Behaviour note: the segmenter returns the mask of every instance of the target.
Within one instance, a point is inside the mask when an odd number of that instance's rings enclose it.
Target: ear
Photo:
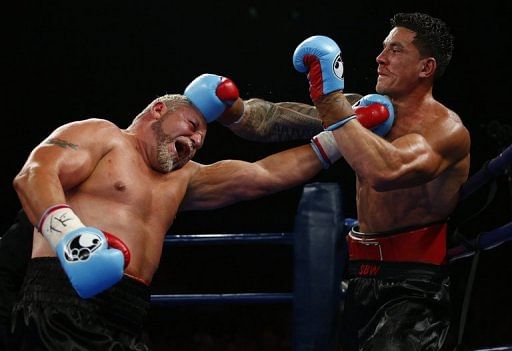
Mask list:
[[[433,57],[429,57],[421,60],[424,61],[420,64],[422,65],[421,70],[419,75],[423,78],[427,78],[433,76],[437,67],[437,63],[435,59]]]
[[[152,105],[150,111],[153,118],[157,119],[159,118],[166,113],[167,109],[166,105],[162,102],[157,102]]]

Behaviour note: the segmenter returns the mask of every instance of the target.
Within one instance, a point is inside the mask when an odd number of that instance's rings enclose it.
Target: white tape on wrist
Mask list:
[[[38,229],[50,243],[53,249],[55,248],[62,237],[69,232],[85,226],[69,206],[65,204],[58,204],[47,209],[42,216],[38,224]]]
[[[313,137],[311,141],[311,145],[314,151],[321,162],[324,169],[328,168],[329,166],[333,164],[342,157],[341,153],[338,148],[335,138],[332,131],[325,131],[320,133]]]

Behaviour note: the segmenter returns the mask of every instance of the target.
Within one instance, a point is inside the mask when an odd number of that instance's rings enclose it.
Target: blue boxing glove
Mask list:
[[[312,36],[298,45],[293,55],[293,63],[296,70],[303,73],[308,72],[308,78],[310,86],[310,98],[314,101],[323,95],[344,89],[344,80],[343,76],[344,72],[340,48],[333,40],[325,36]]]
[[[355,115],[342,120],[329,126],[325,131],[318,134],[312,138],[310,144],[325,169],[342,157],[340,150],[338,148],[336,140],[332,132],[337,129],[342,127],[350,121],[356,119],[362,126],[371,130],[377,135],[384,136],[390,131],[394,121],[394,109],[392,103],[388,97],[384,95],[374,94],[370,94],[365,96],[353,105]]]
[[[375,133],[381,136],[385,136],[390,130],[393,124],[395,116],[392,102],[387,96],[378,94],[368,94],[362,98],[355,104],[353,106],[355,114],[356,112],[357,120],[364,126],[370,129]]]
[[[232,106],[235,101],[239,98],[239,93],[235,84],[228,78],[212,74],[202,74],[191,82],[185,89],[184,94],[203,115],[207,123],[209,123],[215,120],[228,108]]]
[[[89,298],[109,288],[122,279],[124,268],[124,257],[122,251],[115,249],[109,249],[107,240],[103,232],[96,228],[90,227],[83,227],[68,233],[58,242],[56,249],[57,255],[64,270],[69,278],[71,283],[79,295],[83,298]]]
[[[68,205],[56,205],[47,210],[40,221],[38,228],[54,249],[64,270],[76,292],[83,298],[89,298],[113,286],[123,277],[124,267],[128,265],[129,257],[129,250],[120,239],[114,237],[117,248],[109,247],[109,242],[105,234],[97,228],[85,227]]]

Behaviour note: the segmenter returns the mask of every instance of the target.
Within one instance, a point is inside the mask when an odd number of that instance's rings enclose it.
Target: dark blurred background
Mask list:
[[[306,78],[293,69],[291,56],[298,43],[314,34],[328,35],[341,45],[345,67],[345,92],[373,93],[376,76],[376,57],[389,30],[389,18],[396,12],[423,11],[446,20],[456,38],[454,56],[445,76],[435,87],[434,96],[460,115],[472,136],[472,174],[511,143],[512,129],[509,114],[510,50],[509,24],[512,19],[512,4],[506,1],[487,1],[473,4],[438,0],[418,4],[396,1],[378,2],[363,0],[354,2],[330,1],[218,2],[132,1],[28,1],[17,2],[10,11],[3,11],[4,106],[2,147],[5,167],[0,174],[2,232],[9,226],[20,206],[10,183],[32,149],[55,128],[67,122],[93,117],[109,119],[123,128],[154,98],[165,93],[181,92],[192,79],[203,73],[214,73],[230,77],[236,82],[243,98],[258,97],[268,100],[309,102]],[[292,285],[291,252],[285,247],[210,247],[174,248],[164,256],[161,271],[155,279],[157,290],[169,283],[172,292],[288,291]],[[161,325],[168,325],[166,346],[176,350],[203,349],[290,350],[290,306],[258,306],[179,307],[154,314],[151,331],[152,337],[162,332]],[[506,244],[483,257],[468,323],[470,344],[483,346],[512,341],[509,331],[512,327],[509,280],[511,276],[510,245]],[[261,200],[239,204],[207,213],[179,214],[171,233],[291,231],[301,188],[297,187]],[[195,159],[206,164],[226,158],[254,160],[305,141],[271,144],[249,142],[236,137],[226,127],[213,123],[209,127],[205,145]],[[477,220],[465,225],[469,236],[511,221],[510,180],[506,175],[499,178],[499,190],[495,201]],[[354,175],[342,160],[334,167],[318,175],[313,181],[338,182],[343,190],[345,216],[354,218]],[[464,261],[453,266],[459,280],[455,296],[462,291],[468,265]],[[482,204],[487,194],[485,189],[473,203]],[[253,339],[252,347],[239,345]]]

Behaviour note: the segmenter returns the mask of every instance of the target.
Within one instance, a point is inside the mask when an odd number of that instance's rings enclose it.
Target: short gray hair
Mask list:
[[[166,106],[169,111],[175,111],[177,108],[185,106],[192,106],[191,102],[186,96],[179,94],[166,94],[156,98],[141,111],[133,120],[132,124],[134,124],[144,115],[150,110],[153,105],[159,102],[163,102]]]

